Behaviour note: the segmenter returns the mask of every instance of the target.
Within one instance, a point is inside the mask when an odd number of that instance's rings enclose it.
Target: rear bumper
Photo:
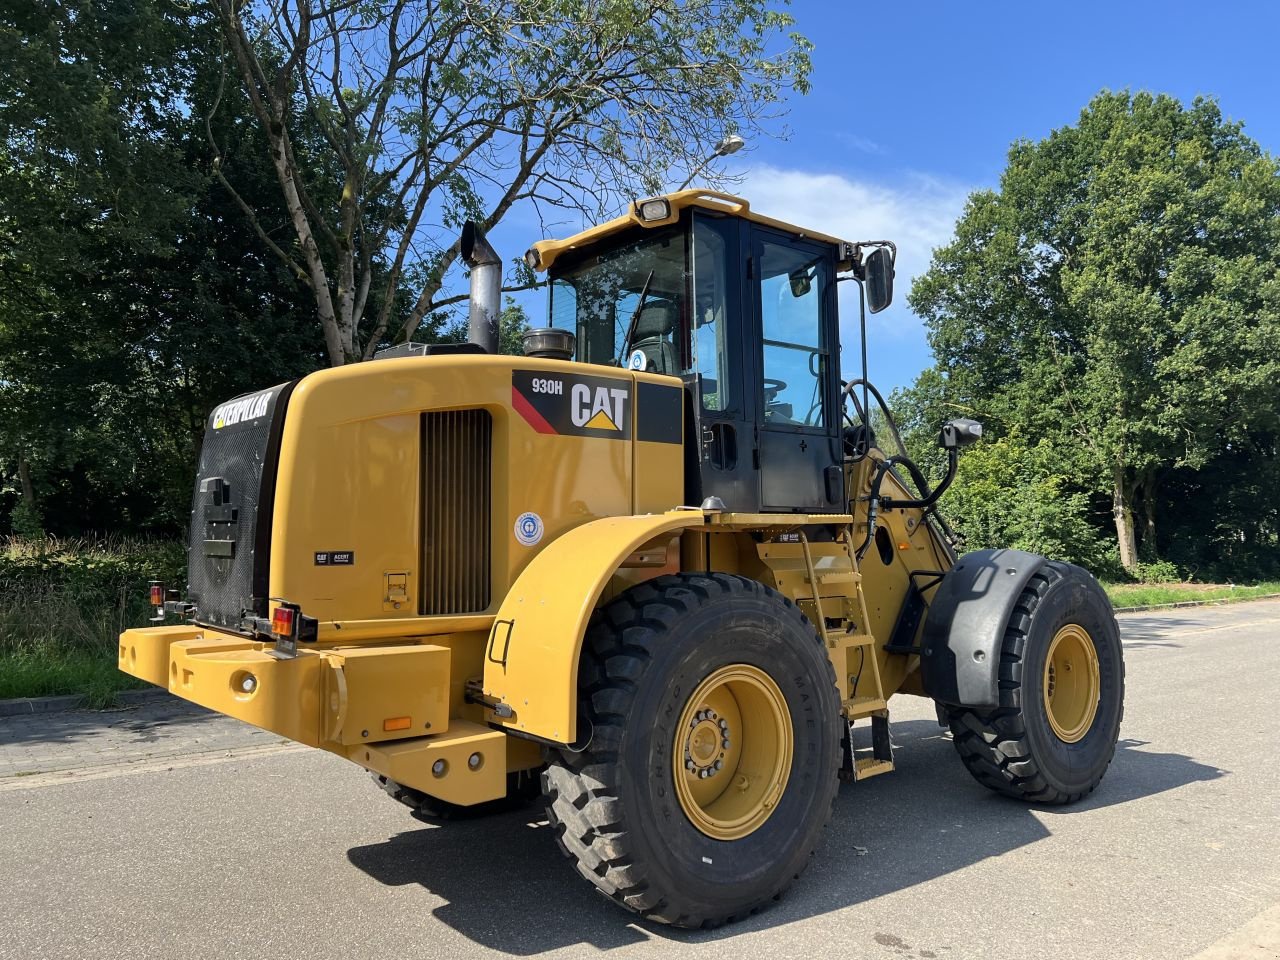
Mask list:
[[[420,644],[333,649],[302,649],[294,659],[276,659],[268,645],[201,627],[168,626],[128,630],[119,639],[119,669],[194,703],[276,733],[294,741],[335,752],[371,770],[449,802],[468,805],[504,796],[508,763],[506,734],[482,725],[448,716],[452,650],[444,645]]]

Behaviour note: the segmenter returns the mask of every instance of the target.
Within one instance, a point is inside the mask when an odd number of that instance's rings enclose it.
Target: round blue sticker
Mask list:
[[[526,546],[536,545],[543,538],[544,528],[542,518],[535,512],[525,512],[516,519],[514,530],[515,536],[520,543]]]
[[[647,361],[647,357],[643,350],[636,349],[631,355],[629,359],[629,369],[643,371],[646,367]]]

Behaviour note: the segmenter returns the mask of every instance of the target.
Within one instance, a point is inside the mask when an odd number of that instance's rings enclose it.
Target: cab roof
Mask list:
[[[832,244],[838,248],[837,257],[845,270],[856,254],[854,245],[833,236],[758,214],[751,210],[747,200],[730,194],[702,189],[689,189],[633,201],[624,215],[592,227],[562,240],[549,239],[536,242],[525,255],[526,262],[531,268],[541,271],[549,270],[559,257],[596,245],[634,227],[649,229],[667,226],[678,221],[683,211],[689,208],[701,208],[737,217],[794,234],[802,238]],[[641,211],[658,212],[660,216],[644,216]]]

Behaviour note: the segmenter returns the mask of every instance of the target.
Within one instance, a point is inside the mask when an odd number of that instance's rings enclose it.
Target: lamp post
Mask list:
[[[728,156],[739,151],[745,145],[745,141],[742,137],[735,134],[731,134],[724,137],[717,145],[713,153],[698,164],[691,172],[688,177],[677,190],[684,190],[711,161],[719,157]]]

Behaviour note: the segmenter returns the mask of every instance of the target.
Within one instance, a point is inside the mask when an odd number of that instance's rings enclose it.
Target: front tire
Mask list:
[[[1038,803],[1061,804],[1076,801],[1096,789],[1113,757],[1123,712],[1124,668],[1120,636],[1110,601],[1096,581],[1083,568],[1050,560],[1031,579],[1019,599],[1003,637],[999,679],[1000,706],[994,710],[946,707],[954,744],[969,772],[984,786],[1003,794]]]
[[[565,748],[554,753],[542,779],[548,814],[561,846],[582,875],[619,904],[650,919],[685,927],[711,927],[756,911],[778,897],[806,866],[831,814],[840,760],[840,704],[832,666],[811,624],[793,603],[759,582],[717,573],[664,576],[634,587],[596,613],[585,639],[580,676],[581,736],[590,740],[581,752]]]

